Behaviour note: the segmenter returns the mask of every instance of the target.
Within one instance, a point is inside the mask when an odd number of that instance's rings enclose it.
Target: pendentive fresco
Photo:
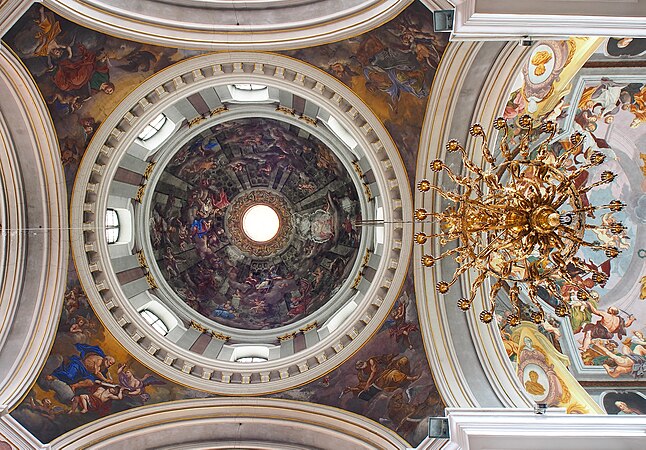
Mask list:
[[[320,141],[303,137],[285,124],[267,119],[242,119],[217,125],[176,152],[157,186],[152,207],[149,233],[157,263],[169,280],[183,280],[174,293],[200,314],[228,326],[249,330],[279,327],[313,313],[333,295],[356,258],[360,232],[354,225],[360,215],[358,194],[338,160]],[[68,192],[71,196],[79,163],[95,131],[128,93],[156,72],[198,52],[157,47],[119,39],[74,24],[39,5],[33,5],[2,39],[23,60],[47,103],[58,135]],[[206,397],[212,395],[179,386],[139,364],[104,328],[90,307],[71,261],[68,271],[68,285],[57,335],[49,357],[37,381],[11,415],[40,440],[46,443],[66,432],[105,416],[137,406],[189,398]],[[319,47],[287,53],[333,74],[357,93],[383,121],[401,153],[413,184],[420,131],[432,79],[447,42],[447,35],[433,34],[431,12],[416,2],[396,19],[362,36]],[[368,344],[341,366],[316,381],[276,396],[326,404],[364,415],[392,429],[415,446],[426,434],[426,416],[442,414],[444,406],[434,385],[421,340],[411,268],[389,318]],[[285,243],[283,263],[266,264],[261,249],[243,246],[239,255],[231,252],[226,240],[235,238],[228,229],[236,202],[244,202],[243,183],[265,188],[269,196],[293,209],[292,235]],[[312,257],[308,265],[296,268],[289,255],[296,252]],[[337,277],[322,277],[317,266]]]

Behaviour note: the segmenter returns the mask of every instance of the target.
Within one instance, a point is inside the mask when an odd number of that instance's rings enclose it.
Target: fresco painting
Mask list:
[[[157,71],[200,52],[158,47],[115,38],[77,25],[35,3],[2,39],[20,57],[36,82],[50,110],[58,136],[68,192],[70,196],[80,161],[97,128],[128,93]],[[23,401],[10,414],[43,443],[107,415],[143,405],[189,398],[207,397],[213,394],[187,389],[157,375],[135,360],[104,328],[90,307],[70,261],[67,289],[57,335],[44,369]],[[386,125],[401,153],[413,182],[420,131],[432,79],[447,42],[447,34],[433,34],[431,13],[416,1],[395,20],[360,37],[312,49],[286,52],[334,75],[358,93]],[[363,414],[398,432],[414,446],[426,436],[426,416],[443,414],[444,405],[435,387],[419,332],[411,268],[406,283],[387,321],[373,339],[345,364],[315,382],[275,396],[327,404]],[[193,204],[211,208],[211,217],[225,212],[234,195],[223,186],[200,187],[198,173],[222,163],[235,175],[255,171],[261,179],[276,168],[294,171],[286,186],[299,194],[313,192],[334,175],[336,160],[323,150],[303,155],[290,169],[283,160],[279,135],[272,136],[274,146],[261,160],[248,153],[238,161],[230,155],[214,157],[221,141],[200,140],[190,143],[201,152],[199,161],[184,162],[182,176],[195,178]],[[358,231],[352,226],[355,210],[338,206],[347,203],[348,192],[341,190],[322,197],[318,216],[312,216],[318,227],[308,245],[330,251],[328,227],[337,225],[343,245],[353,246],[359,239]],[[180,238],[151,234],[162,249],[156,254],[159,267],[170,277],[184,270],[183,252],[208,235],[211,240],[218,236],[200,222],[193,228],[193,222],[172,224],[182,230]],[[247,289],[258,293],[264,282],[275,287],[281,282],[289,284],[292,305],[299,306],[294,294],[312,290],[289,279],[289,275],[276,268],[270,279],[250,279]],[[300,163],[316,166],[316,176]],[[215,304],[205,310],[207,315],[218,309]],[[248,140],[243,144],[253,148],[258,144]],[[275,324],[259,323],[258,328]],[[318,281],[306,279],[313,286]],[[249,319],[245,326],[255,326]],[[230,304],[235,302],[235,289]]]
[[[554,110],[538,117],[542,120],[555,120],[560,128],[555,149],[568,148],[567,137],[574,132],[581,132],[591,150],[604,152],[607,160],[602,167],[592,168],[581,175],[581,182],[598,180],[602,170],[610,170],[618,176],[610,186],[590,190],[582,201],[587,204],[604,204],[613,199],[620,199],[631,206],[618,213],[590,213],[591,219],[606,225],[616,222],[624,223],[626,229],[620,233],[612,234],[602,229],[587,230],[585,240],[612,244],[622,251],[619,257],[611,260],[602,253],[585,248],[579,253],[586,265],[606,273],[608,279],[598,284],[572,267],[572,276],[592,290],[593,297],[587,301],[579,301],[572,292],[560,292],[570,300],[572,307],[568,321],[547,313],[547,320],[537,328],[551,343],[555,350],[566,355],[577,368],[570,367],[577,375],[584,374],[589,385],[604,386],[616,381],[640,383],[646,374],[646,302],[646,264],[635,264],[633,260],[646,258],[644,229],[646,205],[646,157],[641,149],[646,145],[645,110],[646,82],[638,67],[623,62],[620,69],[614,68],[612,77],[600,75],[597,67],[609,67],[609,58],[638,59],[643,53],[641,40],[609,39],[600,46],[564,91],[552,93],[556,98]],[[512,120],[529,111],[524,92],[526,80],[519,79],[502,114]],[[512,362],[518,362],[518,343],[512,339],[513,329],[506,324],[505,313],[501,308],[498,321],[504,346]],[[617,407],[602,404],[609,414],[616,414]],[[541,296],[547,304],[554,303],[546,292]],[[597,72],[587,70],[588,65]]]
[[[280,398],[311,401],[337,407],[366,416],[397,432],[413,446],[418,445],[428,432],[427,417],[444,415],[445,406],[435,385],[425,354],[418,323],[413,281],[410,269],[403,289],[388,319],[372,339],[348,361],[321,379],[298,388],[275,395]]]
[[[646,395],[640,392],[632,390],[605,391],[601,395],[601,403],[607,413],[607,414],[620,415],[646,415]]]
[[[636,169],[634,162],[639,160],[639,144],[646,142],[646,129],[642,123],[645,109],[646,80],[641,81],[637,78],[619,76],[613,79],[605,77],[584,81],[580,95],[568,110],[573,116],[573,128],[581,131],[595,147],[605,151],[611,160],[608,168],[618,174],[617,180],[607,189],[590,191],[590,203],[601,203],[611,198],[634,199],[637,207],[614,214],[601,215],[602,222],[621,221],[626,227],[626,231],[616,235],[600,230],[593,230],[597,241],[613,244],[622,250],[621,256],[612,262],[591,254],[585,255],[590,263],[602,269],[609,277],[607,282],[595,288],[598,296],[586,305],[577,304],[578,310],[572,317],[571,326],[576,339],[581,344],[579,351],[585,365],[602,366],[610,377],[639,379],[645,375],[646,371],[632,368],[646,365],[643,335],[646,331],[646,307],[642,293],[645,271],[644,265],[632,265],[633,271],[629,272],[630,259],[637,257],[643,244],[643,226],[646,221],[646,215],[639,204],[646,202],[646,179],[642,171]],[[625,145],[632,141],[637,145]],[[599,175],[591,173],[590,178]]]
[[[603,49],[603,52],[606,57],[615,58],[622,58],[624,59],[629,58],[642,57],[646,55],[646,39],[642,38],[636,38],[625,37],[621,38],[609,38]]]
[[[19,406],[10,414],[42,442],[48,442],[66,432],[104,416],[139,406],[177,399],[203,397],[207,394],[179,386],[154,374],[134,359],[104,328],[90,307],[86,297],[71,268],[61,317],[55,341],[50,354],[36,383]]]
[[[326,71],[347,85],[369,105],[374,113],[381,119],[397,145],[407,166],[415,163],[424,113],[433,78],[448,42],[448,33],[433,33],[432,13],[420,2],[414,2],[396,18],[364,35],[327,45],[286,52],[290,56],[303,60]]]
[[[55,14],[39,4],[34,4],[3,37],[3,41],[18,55],[32,75],[49,108],[59,141],[68,194],[71,194],[79,163],[92,137],[103,120],[137,85],[157,71],[197,52],[151,46],[108,36],[77,25]],[[57,334],[49,357],[36,383],[12,415],[42,442],[48,442],[66,432],[109,414],[145,404],[206,395],[173,384],[154,375],[130,356],[127,352],[104,328],[89,306],[86,296],[78,281],[73,262],[70,257],[67,288]]]
[[[20,57],[35,80],[48,106],[57,131],[68,189],[70,195],[78,165],[90,140],[101,123],[120,101],[142,82],[156,72],[197,52],[159,47],[116,38],[79,26],[59,16],[38,4],[34,4],[24,15],[3,37],[3,41]]]
[[[355,223],[361,219],[361,209],[356,188],[347,170],[330,149],[313,136],[305,138],[298,135],[300,129],[276,120],[255,118],[231,121],[216,125],[179,149],[166,166],[155,191],[150,232],[158,264],[170,285],[189,306],[210,319],[231,327],[247,329],[264,329],[282,326],[295,322],[314,312],[331,299],[345,281],[357,257],[361,234]],[[257,192],[266,192],[262,202],[278,209],[285,207],[287,216],[281,226],[291,228],[288,244],[272,241],[262,246],[238,242],[234,209],[249,196],[249,190],[255,191],[254,199],[261,200]]]

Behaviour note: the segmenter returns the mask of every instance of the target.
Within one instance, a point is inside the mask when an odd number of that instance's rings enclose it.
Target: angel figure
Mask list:
[[[408,311],[409,301],[408,295],[405,292],[400,299],[399,299],[391,313],[391,319],[395,322],[389,330],[390,337],[394,337],[397,342],[404,340],[408,344],[408,348],[412,350],[413,349],[413,345],[410,339],[410,334],[413,332],[418,330],[417,326],[413,323],[414,317],[409,317]]]
[[[136,377],[129,366],[125,364],[120,364],[118,368],[118,375],[119,383],[125,391],[126,395],[133,397],[139,396],[142,401],[144,402],[150,399],[150,395],[145,392],[147,386],[154,385],[163,385],[165,382],[156,378],[155,376],[147,373],[141,378]]]

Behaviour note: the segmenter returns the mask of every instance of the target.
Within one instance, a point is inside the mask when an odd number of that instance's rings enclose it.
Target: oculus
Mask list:
[[[242,228],[247,237],[256,242],[266,242],[271,240],[275,237],[279,230],[280,222],[278,215],[274,209],[267,205],[259,204],[250,207],[244,214],[242,220]]]

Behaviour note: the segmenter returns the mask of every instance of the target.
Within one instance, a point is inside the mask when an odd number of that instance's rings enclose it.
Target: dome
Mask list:
[[[165,166],[155,186],[150,209],[150,241],[160,272],[174,292],[185,304],[207,318],[225,326],[250,330],[277,328],[297,321],[321,309],[339,290],[348,277],[358,256],[361,233],[357,225],[361,218],[361,204],[355,183],[338,157],[320,140],[296,126],[274,119],[251,117],[218,123],[192,138],[178,149]]]
[[[412,227],[402,219],[413,211],[404,167],[382,124],[352,92],[328,75],[288,58],[256,53],[237,53],[234,61],[230,55],[209,55],[185,61],[157,74],[127,97],[105,123],[104,134],[96,134],[80,169],[90,195],[73,198],[72,222],[79,224],[72,246],[79,255],[79,277],[91,293],[87,297],[111,333],[137,358],[169,379],[197,389],[226,394],[249,394],[281,391],[325,374],[361,348],[388,315],[399,293],[411,248],[401,242],[412,239]],[[94,233],[79,233],[92,220],[101,228],[110,228],[112,215],[119,217],[119,233],[111,243]],[[253,223],[253,214],[259,209],[269,213],[270,223]],[[260,238],[253,233],[270,231]]]

